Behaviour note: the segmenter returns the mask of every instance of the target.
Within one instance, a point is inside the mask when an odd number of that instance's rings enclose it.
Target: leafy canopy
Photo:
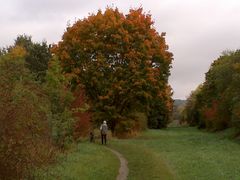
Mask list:
[[[58,55],[64,71],[66,75],[72,77],[72,89],[80,84],[83,85],[89,99],[92,105],[92,111],[94,115],[94,121],[99,124],[103,119],[107,119],[113,131],[117,128],[127,131],[133,129],[139,129],[139,122],[132,114],[135,112],[142,112],[147,115],[149,120],[162,116],[162,121],[167,120],[171,107],[171,89],[168,85],[168,79],[172,58],[172,54],[168,51],[168,47],[165,42],[164,33],[160,36],[153,26],[153,22],[150,14],[144,14],[142,8],[136,9],[131,9],[127,15],[120,13],[118,9],[107,8],[103,13],[100,9],[97,14],[91,14],[86,18],[78,21],[73,25],[68,27],[61,41],[53,48],[53,52]]]

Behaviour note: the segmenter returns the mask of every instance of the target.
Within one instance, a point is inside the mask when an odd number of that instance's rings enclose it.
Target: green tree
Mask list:
[[[199,85],[196,90],[191,92],[190,96],[187,98],[186,103],[186,104],[182,113],[181,123],[187,122],[190,126],[197,126],[203,128],[205,127],[205,123],[203,121],[202,123],[201,112],[201,103],[202,91],[203,85]]]
[[[62,147],[68,143],[72,141],[74,121],[74,119],[72,115],[71,104],[73,101],[73,96],[69,88],[70,87],[69,82],[69,81],[64,75],[62,72],[62,68],[61,68],[59,60],[55,57],[53,57],[49,62],[49,69],[47,70],[46,77],[46,81],[44,85],[46,91],[48,96],[51,103],[51,120],[50,118],[53,139],[58,146]]]
[[[13,47],[10,47],[10,49],[16,47],[14,46],[19,46],[23,47],[26,51],[26,59],[25,57],[26,66],[31,72],[35,74],[36,78],[36,80],[43,82],[48,68],[48,63],[51,58],[51,54],[47,42],[44,42],[44,41],[40,43],[33,42],[31,36],[23,35],[21,35],[16,38],[16,39]]]

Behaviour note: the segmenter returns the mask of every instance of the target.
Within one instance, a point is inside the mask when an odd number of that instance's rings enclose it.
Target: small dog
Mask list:
[[[94,132],[91,131],[90,134],[90,142],[95,142]]]

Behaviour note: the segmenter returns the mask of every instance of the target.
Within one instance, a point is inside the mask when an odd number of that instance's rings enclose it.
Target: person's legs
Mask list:
[[[105,133],[104,137],[105,145],[107,141],[106,137],[107,135]]]
[[[103,143],[104,135],[102,133],[101,135],[102,145]]]

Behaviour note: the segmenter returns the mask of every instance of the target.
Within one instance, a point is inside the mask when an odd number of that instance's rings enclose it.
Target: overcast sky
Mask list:
[[[60,40],[66,28],[68,22],[72,23],[76,20],[88,16],[89,13],[93,13],[100,9],[104,9],[107,5],[117,7],[123,12],[127,13],[129,9],[142,6],[145,12],[150,12],[155,22],[155,27],[158,32],[167,32],[166,39],[171,51],[174,55],[174,59],[171,71],[171,76],[169,81],[174,91],[174,98],[185,99],[189,94],[193,90],[204,81],[205,74],[208,70],[211,63],[214,59],[218,58],[222,51],[240,49],[240,0],[138,0],[91,0],[87,1],[79,0],[8,0],[1,3],[0,10],[0,48],[12,44],[14,39],[20,34],[24,34],[31,35],[34,41],[40,41],[45,40],[49,43],[56,43]]]

